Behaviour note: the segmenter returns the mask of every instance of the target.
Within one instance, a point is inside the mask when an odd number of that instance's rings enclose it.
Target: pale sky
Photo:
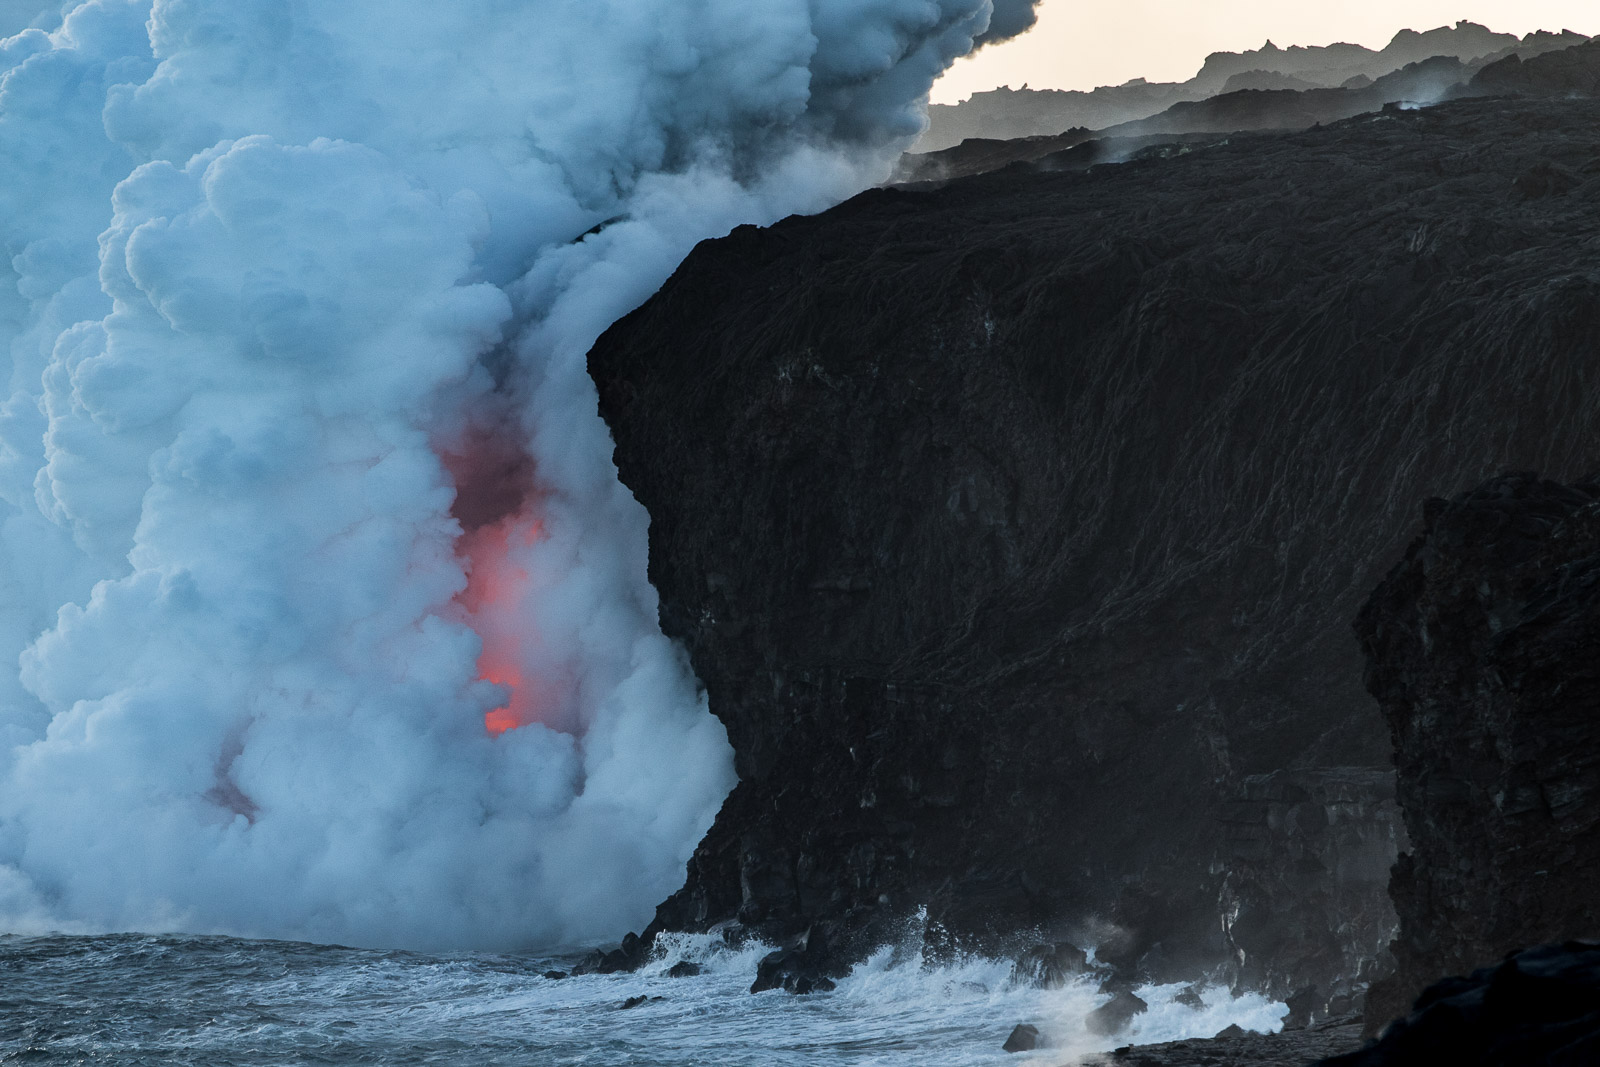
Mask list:
[[[1340,40],[1380,48],[1401,28],[1424,30],[1466,19],[1500,32],[1523,34],[1536,29],[1570,30],[1600,36],[1600,0],[1042,0],[1038,25],[1024,36],[961,61],[934,86],[933,102],[953,103],[975,92],[1000,86],[1077,89],[1119,84],[1137,76],[1154,81],[1183,81],[1195,75],[1208,52],[1254,49],[1270,39],[1280,46],[1328,44]]]

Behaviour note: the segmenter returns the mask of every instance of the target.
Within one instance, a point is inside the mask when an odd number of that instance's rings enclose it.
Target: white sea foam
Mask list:
[[[993,1047],[998,1048],[1015,1023],[1029,1023],[1039,1028],[1043,1046],[1035,1058],[1057,1064],[1065,1057],[1081,1056],[1127,1044],[1145,1044],[1211,1036],[1230,1025],[1265,1033],[1280,1030],[1286,1007],[1258,994],[1233,995],[1226,986],[1214,983],[1145,985],[1133,991],[1149,1008],[1131,1019],[1126,1029],[1110,1036],[1092,1033],[1084,1020],[1112,998],[1099,990],[1104,974],[1091,972],[1052,990],[1013,982],[1011,961],[973,955],[932,966],[918,953],[883,949],[853,970],[830,996],[852,1006],[849,1010],[885,1034],[920,1035],[915,1041],[924,1048],[973,1042],[973,1032],[999,1033]],[[1198,992],[1205,1007],[1198,1009],[1175,999],[1187,991]],[[973,1048],[981,1063],[993,1049]]]
[[[534,1063],[601,1063],[609,1067],[875,1067],[975,1067],[1004,1063],[1061,1067],[1085,1054],[1125,1043],[1205,1035],[1230,1024],[1273,1030],[1284,1008],[1209,988],[1203,1013],[1168,1001],[1170,989],[1140,991],[1152,1006],[1127,1032],[1095,1039],[1084,1033],[1083,1017],[1103,1000],[1090,981],[1050,991],[1014,986],[1006,962],[972,958],[930,967],[914,952],[885,952],[858,967],[833,992],[797,997],[776,990],[751,996],[747,991],[765,946],[728,947],[715,937],[673,937],[659,960],[638,973],[545,978],[562,960],[468,953],[439,956],[221,938],[119,936],[31,940],[0,936],[0,968],[7,972],[10,1008],[0,1004],[0,1028],[52,1034],[46,1060],[133,1061],[166,1049],[213,1067],[265,1062],[514,1065]],[[1016,1022],[1038,1023],[1058,1047],[1013,1057],[1001,1047]],[[686,978],[666,978],[667,967],[685,957],[703,965],[702,974]]]
[[[776,990],[750,996],[746,991],[768,946],[753,942],[730,947],[713,935],[671,935],[661,940],[652,962],[635,974],[574,978],[558,983],[561,1003],[570,1008],[586,1002],[606,1010],[635,997],[651,998],[636,1007],[638,1028],[623,1039],[628,1048],[661,1063],[902,1065],[926,1063],[932,1053],[947,1067],[1004,1063],[1061,1065],[1114,1047],[1211,1036],[1230,1025],[1265,1033],[1280,1030],[1286,1007],[1254,993],[1235,997],[1221,984],[1143,986],[1134,992],[1150,1006],[1118,1034],[1091,1034],[1084,1020],[1111,997],[1098,991],[1102,976],[1092,973],[1053,990],[1013,982],[1011,961],[973,955],[933,964],[915,946],[885,947],[854,968],[831,992],[798,997]],[[1023,1055],[1006,1054],[1001,1047],[1017,1023],[1038,1025],[1047,1046]],[[667,969],[682,959],[701,964],[701,975],[683,979],[666,978]],[[550,990],[517,994],[525,1011],[544,1011]],[[1199,1010],[1175,999],[1188,990],[1198,991],[1205,1006]]]

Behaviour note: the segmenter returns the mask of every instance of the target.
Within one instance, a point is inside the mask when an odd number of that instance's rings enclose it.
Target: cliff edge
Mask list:
[[[1226,965],[1280,996],[1312,988],[1329,1009],[1359,992],[1393,927],[1385,881],[1398,843],[1387,728],[1366,692],[1348,621],[1409,540],[1416,502],[1515,468],[1572,478],[1596,467],[1600,395],[1587,387],[1600,315],[1600,106],[1592,101],[1468,100],[1073,173],[994,173],[921,191],[874,190],[822,214],[701,244],[657,295],[606,333],[589,356],[621,476],[652,514],[650,570],[665,632],[684,644],[735,749],[740,781],[651,929],[736,929],[784,943],[762,980],[796,989],[912,923],[934,944],[1005,945],[1009,936],[1099,942],[1101,959],[1152,977]]]

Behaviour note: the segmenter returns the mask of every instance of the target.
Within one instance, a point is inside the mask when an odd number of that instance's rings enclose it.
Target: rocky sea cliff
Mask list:
[[[1246,138],[1079,173],[1004,172],[934,186],[868,192],[831,211],[702,244],[653,300],[609,330],[589,357],[622,478],[651,512],[651,570],[666,632],[684,644],[736,749],[740,782],[638,950],[658,929],[745,933],[781,942],[756,984],[812,989],[910,921],[934,943],[1023,951],[1031,944],[1088,941],[1131,982],[1227,970],[1241,984],[1300,999],[1307,1021],[1358,1008],[1395,932],[1388,867],[1407,840],[1395,803],[1389,729],[1368,694],[1350,621],[1414,534],[1422,503],[1515,468],[1571,481],[1596,468],[1600,400],[1586,387],[1600,315],[1600,103],[1493,97],[1369,114],[1303,132]]]

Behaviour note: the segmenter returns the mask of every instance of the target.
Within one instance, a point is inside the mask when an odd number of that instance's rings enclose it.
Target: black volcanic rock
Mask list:
[[[1393,950],[1400,969],[1373,990],[1366,1012],[1370,1030],[1401,1013],[1424,986],[1449,974],[1463,974],[1528,944],[1600,933],[1600,716],[1600,484],[1562,485],[1530,475],[1507,475],[1452,499],[1429,502],[1422,534],[1364,607],[1356,626],[1368,658],[1367,684],[1379,701],[1394,739],[1399,794],[1412,847],[1395,869],[1392,891],[1402,925]]]
[[[1388,732],[1367,694],[1348,621],[1410,537],[1417,502],[1516,468],[1573,478],[1600,465],[1600,392],[1590,389],[1600,306],[1600,104],[1491,99],[1396,112],[1078,174],[997,173],[924,191],[874,190],[825,213],[702,243],[654,298],[606,332],[589,357],[622,479],[651,512],[650,565],[665,632],[683,643],[732,742],[740,781],[649,931],[730,924],[775,941],[816,930],[829,948],[824,975],[915,921],[935,947],[1072,940],[1088,918],[1101,919],[1105,951],[1131,974],[1190,976],[1226,958],[1282,996],[1315,985],[1332,1005],[1386,941],[1390,913],[1380,894],[1395,841]],[[1582,177],[1568,195],[1521,199],[1512,180],[1545,161]]]
[[[774,989],[781,989],[797,994],[828,991],[836,987],[833,979],[844,974],[843,961],[827,942],[820,927],[813,927],[784,947],[771,952],[760,961],[750,992],[756,993]]]
[[[1499,965],[1479,969],[1466,978],[1450,978],[1429,988],[1419,999],[1413,1014],[1392,1026],[1377,1043],[1359,1051],[1321,1061],[1323,1067],[1411,1067],[1424,1064],[1448,1064],[1454,1067],[1589,1067],[1600,1062],[1600,944],[1572,942],[1521,951]]]
[[[1017,1024],[1002,1046],[1002,1051],[1009,1053],[1017,1053],[1031,1051],[1039,1047],[1040,1035],[1039,1029],[1031,1024]]]
[[[1224,135],[1207,131],[1194,133],[1166,132],[1111,137],[1076,127],[1054,136],[1010,140],[970,139],[951,149],[925,154],[906,154],[898,163],[891,180],[898,184],[946,180],[973,176],[1017,164],[1048,171],[1084,170],[1097,164],[1136,161],[1146,158],[1162,158],[1226,140]]]
[[[625,973],[636,970],[648,959],[649,945],[635,934],[629,933],[623,939],[619,947],[609,951],[596,949],[577,963],[572,969],[571,974],[576,975]]]
[[[1344,768],[1280,772],[1246,777],[1221,813],[1225,870],[1220,898],[1228,945],[1240,963],[1235,982],[1246,989],[1274,989],[1291,1007],[1291,1022],[1299,1025],[1361,1010],[1361,989],[1393,964],[1385,953],[1373,952],[1356,960],[1356,971],[1349,971],[1355,945],[1382,946],[1394,923],[1386,886],[1395,854],[1395,810],[1392,773],[1387,769]],[[1336,900],[1330,897],[1330,884],[1339,886]]]
[[[1069,943],[1061,943],[1035,945],[1019,954],[1014,964],[1011,978],[1014,983],[1042,989],[1055,989],[1063,987],[1069,979],[1085,973],[1088,969],[1086,952]]]
[[[1311,1061],[1350,1050],[1360,1045],[1360,1022],[1346,1016],[1301,1029],[1272,1034],[1252,1033],[1233,1024],[1211,1039],[1189,1039],[1158,1044],[1124,1047],[1104,1056],[1083,1061],[1098,1067],[1303,1067]]]
[[[1108,1036],[1124,1031],[1135,1016],[1147,1012],[1149,1004],[1128,990],[1114,994],[1109,1001],[1090,1012],[1084,1019],[1084,1025],[1088,1032],[1100,1036]]]

